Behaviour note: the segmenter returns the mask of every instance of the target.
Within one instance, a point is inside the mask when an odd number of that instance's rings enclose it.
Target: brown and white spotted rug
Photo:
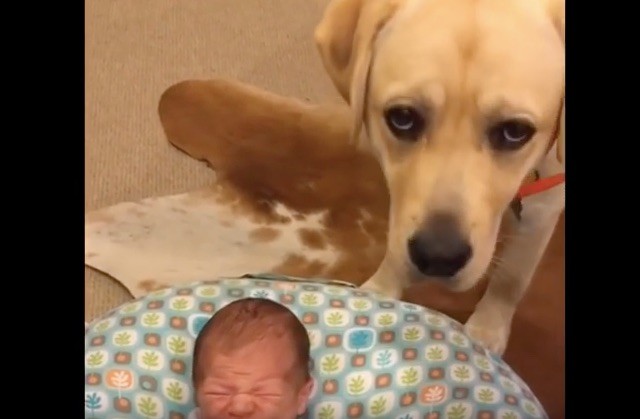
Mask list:
[[[217,182],[206,189],[171,196],[153,197],[137,202],[125,202],[86,214],[85,264],[118,279],[136,298],[155,288],[213,277],[268,272],[304,277],[324,277],[360,284],[375,272],[385,252],[389,195],[381,172],[373,158],[357,150],[349,143],[350,113],[346,106],[314,106],[231,81],[184,81],[169,88],[160,99],[159,116],[169,142],[196,159],[206,161],[217,174]]]

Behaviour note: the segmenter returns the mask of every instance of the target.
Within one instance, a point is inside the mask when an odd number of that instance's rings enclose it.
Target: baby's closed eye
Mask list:
[[[206,396],[213,396],[217,397],[230,396],[231,394],[230,392],[226,391],[210,391],[205,393]]]
[[[283,396],[279,393],[272,393],[256,392],[258,393],[252,393],[257,397],[274,398],[278,398]]]

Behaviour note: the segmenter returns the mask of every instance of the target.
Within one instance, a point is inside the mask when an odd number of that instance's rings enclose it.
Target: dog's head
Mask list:
[[[387,254],[398,272],[406,273],[411,278],[447,278],[451,288],[462,290],[473,286],[484,274],[492,258],[502,217],[527,175],[549,151],[564,160],[563,108],[564,86],[564,0],[332,0],[316,30],[315,39],[324,65],[338,90],[349,103],[354,115],[354,138],[366,131],[364,143],[377,157],[387,180],[391,198],[389,242]]]

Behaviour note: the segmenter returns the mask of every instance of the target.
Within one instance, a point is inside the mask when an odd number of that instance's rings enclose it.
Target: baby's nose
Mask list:
[[[250,395],[242,394],[236,394],[233,398],[229,407],[228,412],[232,417],[242,417],[250,415],[254,410],[254,403]]]

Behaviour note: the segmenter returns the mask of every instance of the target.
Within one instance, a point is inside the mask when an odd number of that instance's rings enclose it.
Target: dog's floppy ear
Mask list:
[[[337,89],[353,110],[355,119],[352,134],[353,138],[358,138],[362,122],[367,82],[372,55],[373,44],[376,36],[385,24],[394,14],[403,0],[332,0],[325,10],[324,15],[315,30],[314,38],[324,66]]]
[[[558,136],[556,140],[557,144],[556,143],[557,157],[558,161],[564,166],[566,164],[565,157],[565,106],[563,101],[562,109],[561,112],[559,128],[558,132]]]
[[[565,43],[565,0],[543,0],[543,3],[547,12],[551,19],[553,24],[562,40],[563,44]]]
[[[543,0],[544,6],[548,14],[562,41],[563,45],[566,45],[565,40],[565,0]],[[558,129],[556,141],[556,155],[560,163],[565,164],[565,101],[563,97],[562,107],[560,112]]]
[[[565,102],[567,101],[563,99],[562,111],[561,112],[560,124],[557,141],[557,159],[564,165],[566,164],[565,155],[565,111],[566,107]],[[564,0],[556,0],[557,5],[555,13],[557,13],[556,22],[556,27],[557,27],[563,42],[566,48],[565,35],[565,13]]]

